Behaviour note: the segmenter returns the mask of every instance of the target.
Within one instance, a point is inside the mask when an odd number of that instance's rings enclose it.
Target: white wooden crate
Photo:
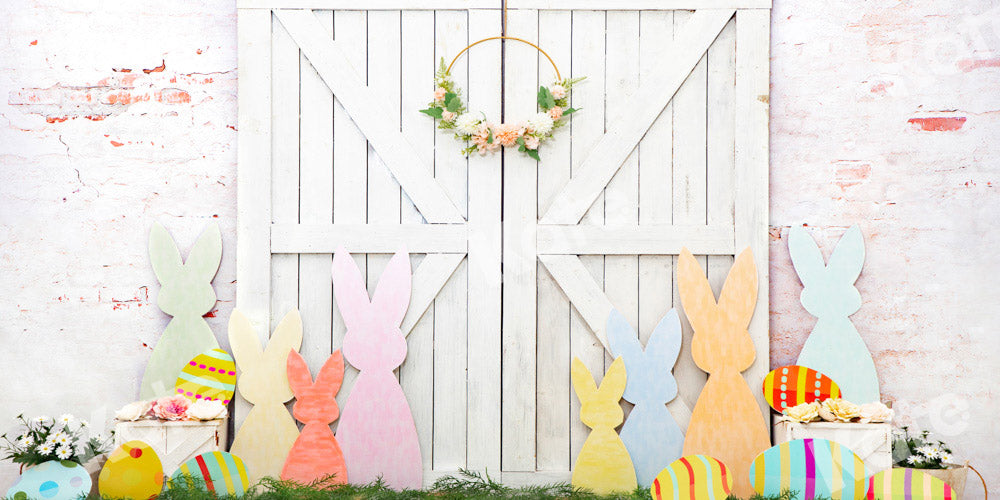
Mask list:
[[[892,468],[892,432],[890,423],[872,423],[868,424],[856,423],[817,422],[805,424],[794,422],[781,421],[774,425],[774,445],[791,440],[811,438],[816,439],[825,439],[836,442],[849,448],[865,461],[868,474],[872,474]]]
[[[115,426],[115,448],[131,440],[139,440],[151,446],[159,457],[166,475],[170,475],[184,462],[200,454],[213,451],[225,451],[227,440],[227,419],[217,419],[209,421],[169,421],[147,420],[117,422]]]

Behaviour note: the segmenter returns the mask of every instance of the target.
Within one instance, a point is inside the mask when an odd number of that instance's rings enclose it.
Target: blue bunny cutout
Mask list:
[[[656,326],[644,351],[635,331],[624,317],[615,309],[610,312],[607,322],[607,333],[612,355],[624,359],[627,380],[623,398],[635,405],[619,434],[631,457],[639,484],[646,487],[651,486],[658,473],[669,464],[682,456],[684,435],[665,405],[677,396],[678,386],[671,372],[680,351],[682,338],[681,327],[677,313],[672,308]]]
[[[788,238],[789,250],[794,267],[804,286],[800,300],[805,309],[818,319],[797,360],[797,364],[816,370],[828,376],[840,386],[843,399],[859,404],[880,401],[879,383],[871,354],[849,317],[859,309],[862,303],[860,294],[854,285],[861,272],[865,257],[863,234],[858,226],[852,226],[839,241],[827,264],[813,238],[801,227],[791,227]]]

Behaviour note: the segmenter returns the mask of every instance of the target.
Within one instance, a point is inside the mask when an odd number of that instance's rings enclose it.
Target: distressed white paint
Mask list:
[[[0,340],[8,352],[0,368],[24,375],[7,388],[0,423],[21,412],[57,414],[69,410],[98,421],[135,395],[148,350],[168,321],[155,307],[156,287],[144,250],[151,221],[166,223],[182,247],[189,247],[207,218],[217,215],[224,236],[224,259],[215,283],[221,301],[209,323],[225,343],[225,323],[235,294],[236,30],[234,5],[215,2],[133,2],[111,5],[83,2],[17,0],[0,5],[3,58],[0,69],[0,291]],[[1000,460],[992,443],[1000,438],[988,424],[1000,407],[990,388],[1000,355],[993,327],[1000,319],[1000,306],[980,300],[996,294],[993,221],[1000,208],[994,166],[1000,159],[995,138],[1000,137],[998,49],[988,36],[1000,16],[986,0],[957,4],[931,0],[914,3],[847,1],[829,5],[787,0],[774,2],[771,69],[771,302],[773,367],[793,361],[812,323],[797,301],[800,287],[788,260],[783,228],[806,221],[827,253],[849,224],[862,223],[871,254],[858,284],[866,303],[853,319],[873,352],[887,398],[893,401],[901,422],[938,431],[960,456],[988,466]],[[499,205],[499,192],[470,200],[470,229],[486,253],[500,247],[494,213],[471,222]],[[469,456],[493,457],[499,416],[482,410],[483,422],[469,422]],[[493,389],[469,393],[469,408],[494,409],[499,387],[486,384],[500,368],[470,362],[469,386]],[[562,11],[542,11],[542,40],[563,40],[587,15]],[[403,131],[427,163],[434,131],[425,116],[401,114]],[[642,142],[639,161],[671,152],[671,124],[660,120]],[[906,120],[927,117],[967,118],[959,131],[921,131]],[[568,467],[570,430],[553,431],[548,463]],[[432,11],[403,13],[403,39],[424,40],[419,16],[434,16]],[[297,290],[271,285],[273,309],[285,309],[299,300]],[[498,174],[492,159],[474,157],[469,184]],[[475,265],[469,258],[487,293],[498,290],[498,268]],[[403,108],[424,104],[428,88],[403,87]],[[639,211],[641,222],[670,223],[669,206]],[[273,200],[272,215],[293,224],[299,215],[297,199],[291,208]],[[499,48],[483,44],[479,56],[482,67],[499,67]],[[540,179],[550,196],[570,175],[561,165],[553,177]],[[413,64],[413,81],[430,81],[435,55],[428,54],[429,64]],[[567,311],[557,322],[577,322],[558,290],[545,296]],[[665,25],[666,10],[655,17],[640,13],[640,27]],[[16,467],[0,465],[0,491],[12,483]],[[640,41],[640,69],[658,46]],[[474,107],[498,117],[500,104],[486,99]],[[494,332],[477,332],[477,346],[495,346]],[[568,359],[570,338],[549,344]],[[90,25],[85,44],[68,26]],[[597,343],[584,324],[577,345]],[[565,407],[546,417],[562,423],[570,417]],[[469,92],[490,77],[471,73]],[[91,391],[101,388],[106,406],[95,406]],[[640,257],[642,277],[658,258]],[[499,12],[482,11],[491,32]],[[294,262],[290,272],[298,274],[298,255],[278,255]],[[572,132],[579,137],[588,123],[578,119]],[[55,355],[37,348],[38,343],[59,347]],[[512,483],[525,479],[511,472],[501,478]],[[288,269],[272,267],[272,283]],[[662,278],[639,282],[641,288],[664,282]],[[403,50],[419,52],[418,44],[403,42]],[[603,116],[600,108],[588,107],[587,116]],[[163,72],[143,73],[164,62]],[[477,309],[498,318],[499,309]],[[108,366],[91,370],[98,357]],[[712,50],[707,69],[712,84]],[[414,388],[424,375],[409,378]],[[970,498],[982,496],[970,486]]]

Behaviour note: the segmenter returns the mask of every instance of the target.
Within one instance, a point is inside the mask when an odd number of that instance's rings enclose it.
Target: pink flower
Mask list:
[[[553,84],[550,89],[550,92],[555,99],[563,99],[567,94],[566,88],[561,85],[557,84]]]
[[[447,110],[443,112],[442,117],[443,121],[448,122],[454,121],[453,120],[457,117],[456,113]]]
[[[536,150],[540,144],[540,140],[536,137],[532,136],[527,136],[525,139],[525,147],[530,150]]]
[[[554,120],[558,120],[562,117],[563,113],[563,109],[558,106],[552,106],[548,111],[549,116]]]
[[[495,136],[492,143],[488,142],[491,131],[490,125],[483,123],[478,126],[476,131],[472,136],[472,141],[476,146],[480,154],[484,155],[489,152],[493,152],[499,149],[499,145],[496,141]]]
[[[446,89],[442,87],[439,87],[435,90],[434,95],[435,101],[439,102],[443,101],[447,93]]]
[[[511,146],[517,143],[517,140],[524,134],[524,127],[517,125],[504,123],[498,126],[494,132],[494,141],[505,147]]]
[[[180,394],[176,395],[161,397],[156,400],[153,408],[153,412],[156,417],[166,420],[182,420],[186,418],[186,412],[191,404],[190,400]]]

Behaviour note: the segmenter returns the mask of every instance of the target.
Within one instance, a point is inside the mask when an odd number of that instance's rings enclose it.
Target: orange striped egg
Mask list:
[[[175,391],[193,401],[202,400],[218,400],[227,405],[232,398],[235,390],[236,378],[236,368],[233,358],[223,350],[217,349],[210,349],[194,357],[181,370],[175,385]]]
[[[807,367],[795,365],[791,365],[776,369],[768,373],[763,382],[763,390],[764,398],[774,410],[781,412],[785,409],[801,404],[833,398],[838,398],[842,395],[840,388],[833,380],[819,372]]]
[[[683,457],[671,463],[657,475],[651,488],[651,495],[654,500],[725,500],[730,494],[733,484],[733,478],[728,468],[720,460],[704,455],[692,455]]]
[[[940,479],[920,470],[895,468],[877,473],[870,478],[867,496],[867,500],[951,500],[955,497],[950,486]]]

